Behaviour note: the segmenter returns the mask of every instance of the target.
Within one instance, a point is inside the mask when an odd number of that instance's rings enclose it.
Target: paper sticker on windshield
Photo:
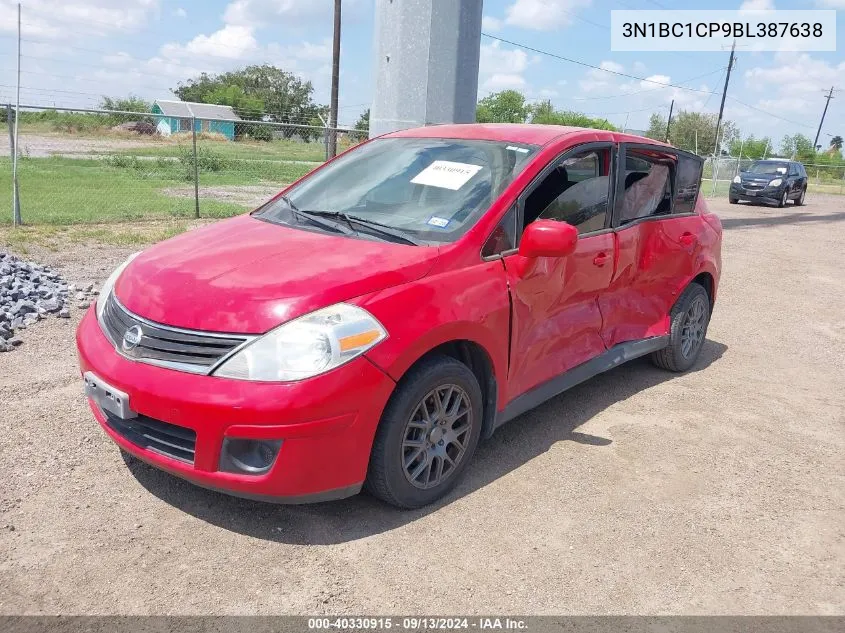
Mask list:
[[[777,173],[784,174],[788,173],[787,172],[787,169],[784,167],[780,167],[776,168]]]
[[[454,190],[458,190],[470,180],[483,167],[476,165],[447,161],[437,160],[427,167],[411,180],[412,183]]]
[[[441,217],[433,216],[428,220],[427,224],[441,228],[447,227],[450,221],[450,220]]]
[[[530,151],[526,148],[525,148],[514,146],[507,146],[505,149],[509,151],[515,151],[521,153],[527,153]]]

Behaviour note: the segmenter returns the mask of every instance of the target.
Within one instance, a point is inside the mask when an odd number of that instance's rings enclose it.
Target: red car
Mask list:
[[[605,131],[538,125],[445,125],[396,132],[364,143],[313,171],[254,212],[185,233],[130,258],[113,273],[78,329],[77,345],[92,414],[120,448],[148,463],[199,485],[251,498],[294,503],[342,498],[366,489],[386,502],[405,508],[425,506],[455,486],[480,441],[502,424],[596,374],[645,354],[666,370],[683,371],[693,366],[703,345],[720,275],[721,224],[698,195],[702,164],[698,157],[648,139]]]

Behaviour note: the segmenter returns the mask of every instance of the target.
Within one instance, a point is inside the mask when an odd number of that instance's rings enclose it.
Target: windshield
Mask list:
[[[349,152],[289,190],[286,195],[269,203],[254,214],[261,219],[293,225],[302,224],[301,217],[308,213],[345,214],[354,220],[352,227],[369,238],[385,238],[376,231],[367,231],[365,222],[393,229],[419,242],[451,242],[464,234],[523,169],[537,150],[536,146],[502,142],[431,138],[389,138],[375,140]]]
[[[775,175],[782,175],[787,173],[788,166],[785,162],[759,161],[751,164],[746,171],[752,174]]]

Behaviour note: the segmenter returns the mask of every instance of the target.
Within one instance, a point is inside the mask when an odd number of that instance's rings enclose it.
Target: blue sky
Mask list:
[[[23,0],[22,103],[78,107],[95,105],[101,95],[122,96],[131,92],[150,100],[170,97],[169,88],[201,71],[218,72],[253,63],[269,62],[313,81],[316,101],[328,102],[331,54],[332,0]],[[484,0],[484,32],[609,69],[656,81],[683,85],[706,92],[721,89],[729,52],[693,53],[610,53],[610,11],[614,9],[737,9],[743,4],[759,8],[797,9],[838,8],[838,53],[756,53],[739,51],[726,106],[726,117],[736,122],[744,134],[771,135],[778,142],[783,135],[800,132],[812,138],[824,105],[823,92],[835,85],[842,90],[831,103],[820,143],[828,143],[831,134],[845,135],[845,50],[841,33],[845,32],[845,0],[711,0],[706,3],[680,0]],[[718,112],[719,96],[646,83],[579,66],[482,37],[479,97],[504,88],[517,88],[531,100],[550,99],[557,107],[582,111],[634,129],[644,129],[652,111],[667,113],[670,100],[675,99],[677,108]],[[376,0],[344,0],[340,102],[340,122],[352,123],[371,101],[374,15]],[[15,1],[0,0],[0,101],[13,100],[15,74]]]

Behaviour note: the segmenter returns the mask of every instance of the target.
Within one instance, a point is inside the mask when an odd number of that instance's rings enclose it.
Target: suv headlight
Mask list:
[[[736,175],[733,180],[733,183],[739,184],[741,183],[741,179],[739,175]]]
[[[769,182],[769,186],[774,187],[780,186],[783,182],[781,178],[777,178]]]
[[[96,312],[98,320],[101,320],[102,315],[107,299],[112,292],[115,284],[120,275],[124,270],[141,252],[137,252],[132,254],[110,274],[100,289],[96,302]]]
[[[288,382],[309,378],[329,371],[361,355],[387,337],[387,332],[371,314],[362,308],[347,303],[339,303],[305,315],[283,324],[253,341],[226,360],[212,374],[216,376],[253,381]]]

